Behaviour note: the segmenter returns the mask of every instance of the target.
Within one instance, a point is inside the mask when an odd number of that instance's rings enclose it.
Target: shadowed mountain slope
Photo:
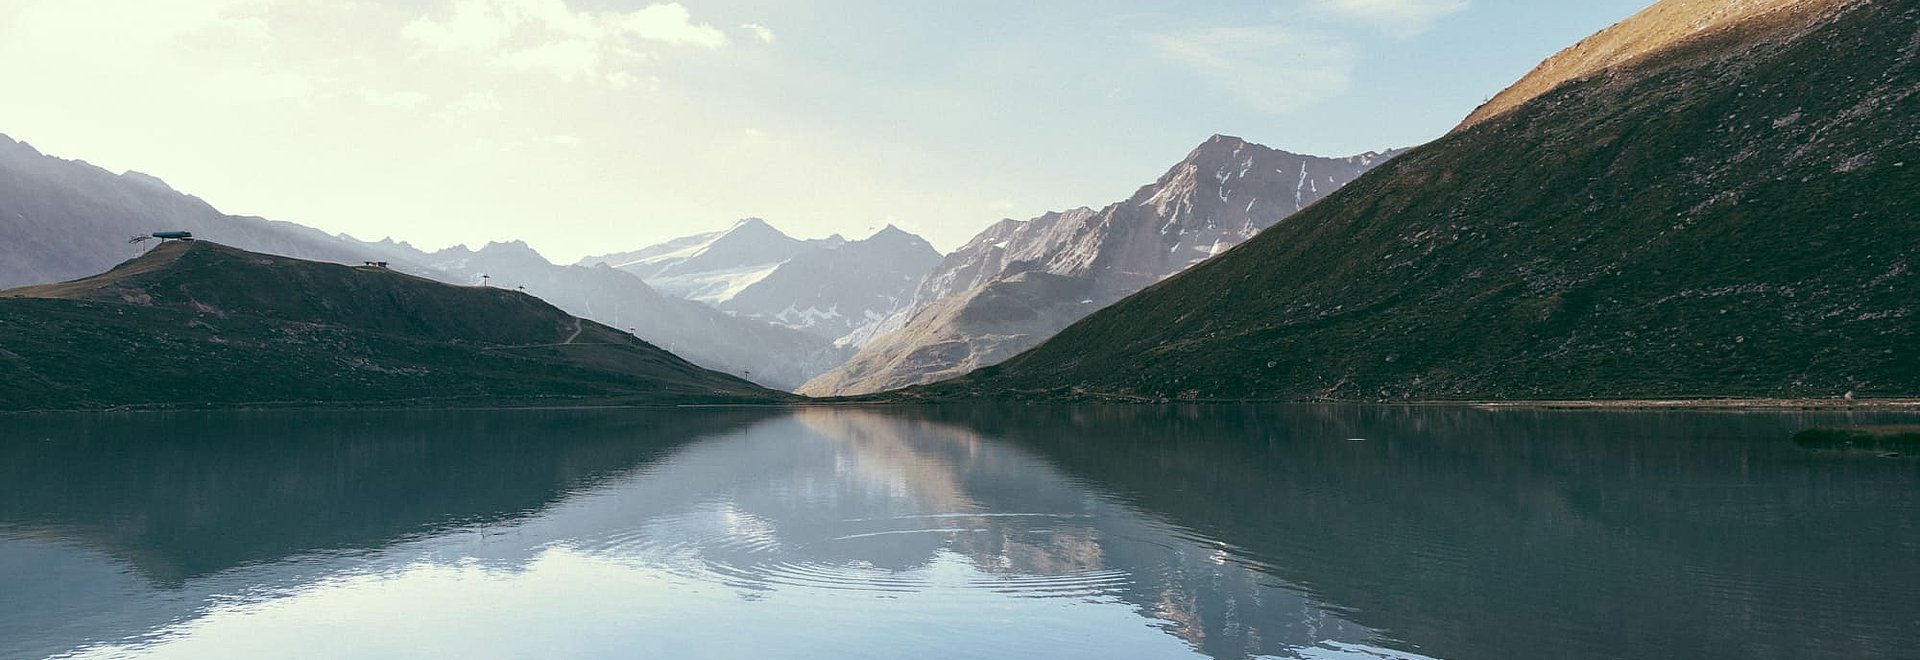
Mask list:
[[[531,295],[495,288],[453,286],[384,269],[358,268],[258,254],[203,241],[167,243],[102,275],[70,282],[0,291],[0,409],[19,409],[270,404],[512,404],[613,402],[645,404],[776,400],[782,396],[733,377],[707,371],[612,328],[572,317]]]
[[[1704,396],[1920,395],[1920,354],[1914,353],[1920,288],[1913,269],[1920,234],[1920,2],[1794,2],[1778,0],[1595,75],[1576,80],[1395,159],[1312,208],[1228,253],[1088,318],[1046,344],[992,369],[917,392],[915,396],[1121,397],[1227,399],[1506,399]],[[1669,2],[1657,7],[1706,9],[1753,5],[1730,0],[1717,3]]]

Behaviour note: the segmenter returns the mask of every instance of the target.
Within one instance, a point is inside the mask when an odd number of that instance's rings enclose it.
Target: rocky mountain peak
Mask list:
[[[525,242],[520,240],[503,242],[490,242],[477,251],[473,252],[474,265],[493,269],[521,267],[543,267],[552,265],[549,261]]]
[[[749,217],[738,221],[728,230],[727,235],[758,236],[784,238],[791,238],[763,219],[756,217]]]
[[[860,242],[866,244],[905,247],[910,247],[927,243],[923,238],[899,228],[891,223],[887,225],[866,239]]]
[[[142,185],[166,192],[177,192],[174,188],[158,177],[137,171],[129,170],[119,175],[125,180],[136,184]]]
[[[540,256],[538,252],[522,239],[500,242],[489,242],[476,252],[480,254],[506,255],[510,254]]]
[[[1219,134],[1214,134],[1191,152],[1184,162],[1191,163],[1205,163],[1231,159],[1248,148],[1268,149],[1267,147],[1249,142],[1243,138]]]
[[[3,133],[0,133],[0,153],[12,151],[23,152],[23,155],[34,156],[40,156],[44,155],[27,142],[16,140]]]
[[[943,260],[916,288],[909,304],[853,342],[863,349],[850,363],[808,384],[804,394],[853,394],[889,389],[996,362],[1034,345],[1092,311],[1223,252],[1334,191],[1386,159],[1376,151],[1344,159],[1296,155],[1222,134],[1204,141],[1155,182],[1139,189],[1132,198],[1097,210],[1086,207],[993,224]]]

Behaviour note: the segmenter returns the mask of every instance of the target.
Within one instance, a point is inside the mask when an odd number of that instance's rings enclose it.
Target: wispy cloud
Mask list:
[[[739,26],[750,33],[758,40],[763,43],[772,43],[776,40],[776,36],[773,30],[763,25],[752,23],[747,23]]]
[[[1413,36],[1428,30],[1442,17],[1465,10],[1470,6],[1468,0],[1313,0],[1320,10],[1345,18],[1369,23],[1397,36]]]
[[[1149,36],[1159,55],[1189,67],[1210,82],[1263,112],[1281,113],[1309,105],[1348,90],[1356,51],[1347,41],[1330,35],[1300,31],[1280,26],[1211,27]]]
[[[549,73],[566,80],[605,79],[611,67],[644,60],[646,56],[634,46],[635,40],[719,49],[730,42],[720,29],[694,22],[688,9],[677,3],[655,4],[635,11],[590,13],[572,9],[562,0],[455,0],[447,13],[423,16],[404,27],[401,34],[407,39],[434,49],[485,58],[493,64],[511,70]]]

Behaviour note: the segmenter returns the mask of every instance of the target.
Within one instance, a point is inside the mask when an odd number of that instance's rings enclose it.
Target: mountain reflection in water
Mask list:
[[[1829,415],[1495,412],[1463,408],[1296,407],[1129,407],[323,413],[12,417],[0,429],[0,631],[0,656],[248,657],[253,655],[555,657],[1564,657],[1897,657],[1920,642],[1920,470],[1913,461],[1815,455],[1787,441],[1795,430],[1837,420]],[[1856,414],[1841,422],[1900,421]]]

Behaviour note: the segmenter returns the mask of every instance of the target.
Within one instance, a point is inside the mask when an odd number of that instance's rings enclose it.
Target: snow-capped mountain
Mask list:
[[[797,255],[718,306],[724,310],[810,332],[825,338],[838,339],[883,319],[902,307],[913,289],[930,269],[939,263],[941,256],[925,239],[889,225],[867,239],[816,246]]]
[[[1154,183],[1141,188],[1131,198],[1096,211],[1089,208],[1050,213],[1025,221],[1005,220],[986,229],[928,273],[903,309],[845,342],[863,348],[849,363],[809,383],[801,392],[812,395],[861,394],[928,382],[994,364],[1037,344],[1086,315],[1243,242],[1260,231],[1301,210],[1399,153],[1394,151],[1339,158],[1305,156],[1272,149],[1237,138],[1217,135],[1206,141]]]
[[[686,237],[635,251],[583,259],[581,265],[607,265],[640,276],[660,292],[713,306],[728,313],[801,330],[827,340],[837,340],[898,311],[921,278],[941,257],[925,240],[890,225],[865,240],[849,241],[837,235],[825,239],[807,240],[791,238],[760,219],[750,218],[725,231]]]
[[[633,252],[582,259],[582,266],[603,263],[640,276],[656,289],[666,294],[715,305],[728,301],[747,287],[772,274],[780,265],[809,250],[840,245],[846,240],[837,235],[825,239],[803,240],[789,237],[757,217],[739,221],[729,230],[685,237]]]

